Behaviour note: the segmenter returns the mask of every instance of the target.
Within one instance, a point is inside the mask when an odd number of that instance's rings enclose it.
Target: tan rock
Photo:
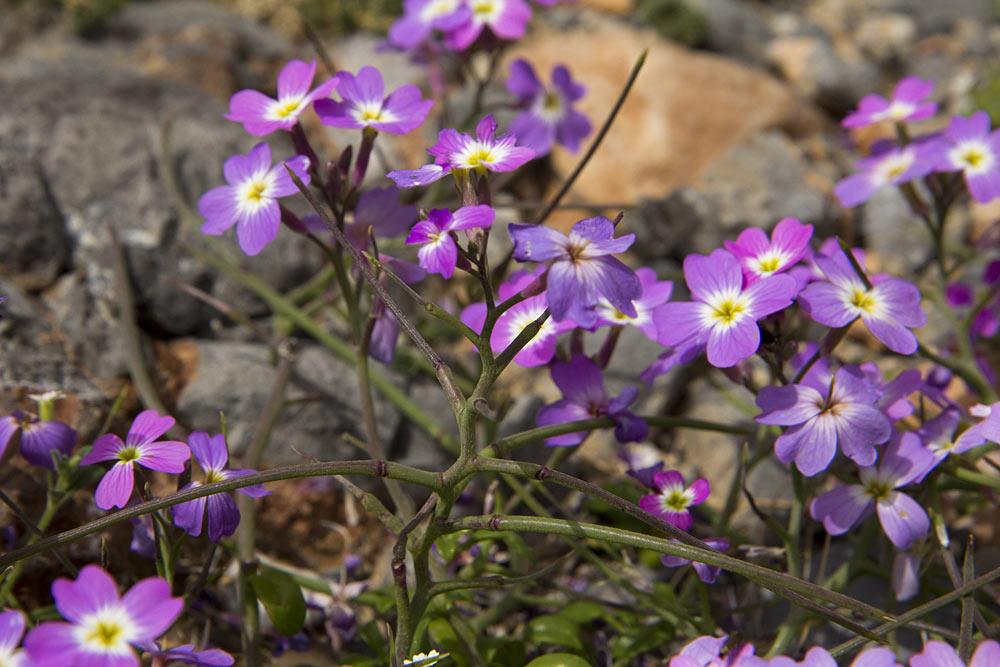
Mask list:
[[[589,7],[606,12],[622,15],[627,15],[633,10],[633,0],[580,0],[581,6]]]

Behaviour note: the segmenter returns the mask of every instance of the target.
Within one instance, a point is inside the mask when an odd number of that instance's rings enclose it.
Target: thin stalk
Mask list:
[[[70,494],[65,494],[57,500],[51,492],[46,492],[46,503],[41,516],[36,524],[36,530],[29,536],[25,546],[11,553],[33,549],[47,541],[42,536],[55,517],[57,510]],[[23,571],[26,560],[12,560],[0,565],[0,572],[12,564],[13,567],[6,575],[0,588],[0,601],[9,600],[13,605],[16,601],[12,597],[13,588]],[[43,551],[47,549],[38,549],[36,552]]]

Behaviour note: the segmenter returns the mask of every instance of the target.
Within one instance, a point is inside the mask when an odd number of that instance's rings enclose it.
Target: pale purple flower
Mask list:
[[[878,404],[879,409],[883,411],[890,420],[894,422],[908,417],[914,413],[915,409],[913,405],[909,400],[909,396],[920,389],[923,385],[924,381],[919,370],[915,369],[907,369],[898,373],[893,380],[885,382],[877,365],[873,362],[866,362],[859,366],[881,395]]]
[[[871,156],[857,161],[854,166],[860,171],[838,182],[834,187],[834,193],[843,207],[848,208],[858,205],[866,201],[877,191],[886,185],[899,185],[924,176],[933,171],[935,166],[934,157],[936,142],[914,142],[902,147],[897,147],[887,141],[880,141],[873,144]]]
[[[147,410],[140,413],[133,422],[124,442],[115,434],[105,434],[94,443],[92,451],[81,459],[80,465],[88,465],[109,460],[116,461],[98,485],[95,496],[97,506],[105,510],[115,507],[124,507],[131,497],[134,484],[134,465],[138,464],[149,469],[176,474],[183,472],[185,463],[190,457],[190,450],[187,444],[179,441],[154,441],[174,426],[175,420],[168,416],[160,417],[156,410]]]
[[[196,651],[193,644],[185,644],[172,648],[164,649],[159,642],[149,642],[138,646],[144,651],[149,652],[154,659],[154,666],[156,659],[162,660],[162,664],[177,662],[205,667],[227,667],[234,664],[234,658],[223,650],[215,648]]]
[[[935,417],[924,422],[918,433],[923,443],[933,454],[933,459],[927,470],[916,481],[922,480],[923,476],[951,454],[961,454],[985,443],[986,439],[982,429],[974,426],[957,435],[956,431],[960,422],[960,414],[956,408],[948,408]]]
[[[1000,196],[1000,128],[990,133],[990,118],[986,111],[978,111],[968,118],[952,117],[948,127],[932,145],[931,161],[937,171],[962,171],[970,194],[977,202],[986,203]]]
[[[388,44],[404,50],[411,49],[429,38],[434,30],[448,32],[460,27],[467,23],[471,17],[472,12],[463,0],[405,0],[403,7],[404,14],[390,26],[387,37]]]
[[[586,91],[584,86],[572,80],[569,70],[564,65],[558,65],[552,69],[552,88],[547,88],[539,81],[532,66],[525,59],[517,59],[511,65],[511,71],[506,83],[507,89],[518,98],[518,106],[526,109],[511,122],[511,132],[518,137],[520,143],[535,150],[537,158],[548,154],[556,141],[575,153],[579,149],[580,143],[591,131],[591,125],[586,116],[572,108],[572,104],[582,98]]]
[[[841,486],[814,499],[810,505],[811,517],[821,521],[830,535],[841,535],[873,511],[877,511],[882,528],[893,544],[901,550],[909,549],[915,540],[926,535],[930,525],[928,515],[921,505],[911,497],[896,490],[915,481],[931,463],[932,455],[922,444],[914,432],[904,432],[893,437],[876,466],[865,466],[860,469],[861,484]]]
[[[20,435],[20,452],[29,463],[50,469],[54,469],[51,451],[56,451],[62,456],[68,456],[78,441],[76,431],[64,423],[54,420],[42,421],[35,415],[18,410],[8,416],[0,417],[0,457],[2,457],[7,447],[14,438]]]
[[[660,562],[666,567],[678,567],[690,563],[693,565],[697,575],[701,581],[707,584],[714,584],[722,569],[721,567],[715,567],[696,561],[691,561],[687,559],[675,556],[663,555]],[[703,541],[714,550],[719,551],[724,551],[730,547],[728,540],[720,538],[708,538]]]
[[[813,647],[807,653],[802,661],[798,661],[786,656],[776,656],[766,663],[770,667],[837,667],[836,661],[827,650],[821,647]],[[890,650],[882,647],[876,647],[865,650],[855,658],[849,667],[901,667]]]
[[[400,204],[399,199],[400,191],[397,187],[388,186],[383,188],[376,188],[363,192],[358,199],[353,218],[345,226],[345,233],[356,248],[367,249],[370,243],[369,230],[378,238],[393,238],[404,233],[417,218],[418,207],[410,204]]]
[[[447,279],[451,277],[456,267],[458,252],[457,246],[451,232],[474,228],[486,228],[491,226],[495,217],[495,211],[487,205],[461,207],[453,213],[446,209],[433,209],[426,220],[419,221],[411,230],[406,240],[407,244],[421,244],[418,254],[420,266],[430,273],[437,273]]]
[[[912,656],[909,663],[910,667],[995,667],[1000,664],[1000,643],[994,640],[986,640],[979,643],[967,666],[958,656],[954,648],[943,642],[935,640],[925,642],[922,652]]]
[[[57,609],[68,622],[44,622],[31,630],[25,640],[25,647],[31,660],[39,667],[63,667],[70,665],[113,667],[139,667],[140,662],[132,647],[153,641],[167,630],[183,610],[184,599],[171,597],[170,585],[161,577],[152,577],[139,581],[121,598],[114,581],[101,567],[87,564],[74,582],[61,577],[52,584],[52,594]]]
[[[704,339],[695,339],[673,347],[669,347],[648,367],[640,374],[639,378],[651,386],[657,376],[666,374],[676,366],[688,364],[705,352],[706,348]]]
[[[406,134],[422,125],[433,104],[433,100],[423,100],[421,90],[414,84],[407,84],[398,88],[386,97],[384,81],[380,72],[374,67],[366,66],[361,68],[356,76],[344,71],[338,73],[337,93],[343,98],[340,102],[327,98],[317,100],[313,106],[323,124],[340,128],[353,129],[369,128],[399,135]]]
[[[903,551],[898,551],[894,558],[892,572],[892,586],[896,600],[901,602],[911,599],[919,593],[920,587],[920,579],[919,572],[922,555]]]
[[[842,366],[832,378],[828,374],[808,373],[801,384],[763,387],[757,397],[757,404],[764,412],[755,419],[758,423],[793,427],[775,440],[775,453],[784,464],[794,461],[802,475],[813,476],[827,468],[835,456],[838,445],[842,451],[860,465],[869,466],[875,462],[877,453],[874,445],[886,442],[891,434],[891,425],[888,419],[876,406],[880,393],[856,366]]]
[[[597,326],[609,325],[614,326],[634,326],[650,339],[657,340],[659,331],[656,322],[655,311],[668,301],[672,293],[673,285],[672,281],[659,281],[654,271],[650,268],[640,267],[633,272],[639,279],[641,287],[641,296],[633,300],[632,304],[636,312],[636,316],[630,316],[617,309],[605,298],[600,299],[596,308],[598,318]]]
[[[685,279],[694,302],[669,302],[657,311],[657,325],[659,329],[659,342],[664,345],[677,347],[696,340],[705,340],[709,362],[716,367],[727,368],[754,354],[760,345],[760,332],[757,320],[791,305],[797,288],[796,280],[787,275],[772,275],[744,288],[742,270],[739,260],[726,250],[718,249],[709,256],[693,254],[686,257],[683,264]]]
[[[315,59],[310,64],[300,60],[292,60],[284,66],[278,76],[277,90],[278,98],[273,99],[256,90],[246,89],[235,93],[230,100],[230,112],[224,115],[225,118],[242,123],[249,135],[264,136],[278,129],[290,130],[313,101],[328,96],[338,83],[338,77],[331,77],[310,91],[317,66]]]
[[[804,225],[794,218],[785,218],[778,222],[772,233],[771,240],[761,229],[750,227],[741,232],[736,242],[724,241],[725,248],[739,259],[746,284],[749,285],[771,275],[785,271],[802,259],[809,250],[809,242],[813,233],[813,225]]]
[[[285,164],[306,184],[310,182],[308,158],[300,154],[272,167],[270,147],[265,143],[259,143],[246,156],[236,155],[228,158],[224,164],[224,172],[228,185],[211,189],[200,198],[198,206],[199,213],[207,219],[201,228],[202,233],[219,236],[235,224],[240,247],[248,255],[256,255],[276,237],[281,223],[280,208],[277,199],[297,193],[298,189],[286,171]]]
[[[615,226],[609,219],[600,216],[576,222],[568,236],[546,226],[511,223],[508,228],[514,246],[513,255],[518,261],[552,262],[548,272],[546,294],[553,318],[557,320],[570,319],[587,329],[597,324],[597,313],[595,309],[602,297],[626,316],[635,317],[637,312],[632,302],[641,296],[642,287],[638,277],[625,265],[611,255],[625,251],[636,240],[633,233],[614,239]]]
[[[552,379],[565,398],[540,408],[535,421],[540,427],[599,417],[611,417],[615,423],[614,434],[620,443],[643,441],[648,435],[649,429],[645,421],[637,417],[626,409],[636,398],[639,390],[635,387],[625,387],[617,397],[609,397],[604,387],[602,371],[598,365],[584,355],[576,355],[567,363],[555,363],[550,370]],[[548,438],[545,443],[549,446],[569,446],[581,444],[590,431],[565,434]]]
[[[31,663],[26,653],[18,648],[24,633],[26,623],[24,614],[20,611],[14,610],[7,610],[0,613],[0,665],[7,667],[30,667]]]
[[[639,503],[640,507],[682,530],[689,530],[693,521],[689,508],[705,501],[710,493],[710,484],[705,478],[699,478],[686,488],[681,472],[671,470],[654,474],[654,482],[659,492],[643,496]]]
[[[813,319],[822,324],[836,328],[843,327],[860,317],[871,333],[891,350],[906,355],[915,353],[919,344],[910,329],[923,326],[928,318],[920,306],[920,293],[917,287],[902,279],[890,276],[882,277],[869,288],[858,275],[843,251],[829,257],[816,257],[815,262],[825,273],[827,280],[810,283],[799,295],[800,302]]]
[[[685,645],[679,654],[671,658],[668,667],[767,667],[768,661],[754,655],[755,650],[753,645],[749,643],[731,651],[723,658],[720,654],[728,636],[717,637],[701,636]]]
[[[476,0],[470,3],[471,14],[464,23],[449,31],[444,38],[447,46],[458,51],[464,50],[474,43],[486,27],[495,35],[503,39],[514,40],[521,38],[524,34],[532,13],[530,6],[523,0]]]
[[[891,101],[877,94],[869,94],[862,98],[857,109],[844,118],[842,125],[847,128],[859,128],[886,120],[897,122],[924,120],[934,115],[937,109],[937,103],[922,101],[931,95],[934,85],[933,81],[911,76],[903,79],[896,85]]]
[[[181,503],[173,506],[174,523],[195,538],[201,534],[203,519],[207,518],[208,534],[210,540],[217,543],[221,537],[233,535],[240,521],[240,513],[233,498],[228,493],[219,493]],[[235,477],[255,474],[255,470],[227,468],[228,452],[224,434],[209,436],[204,430],[190,433],[189,442],[191,452],[205,473],[204,482],[193,481],[183,488],[188,489]],[[271,493],[258,484],[238,489],[242,494],[255,498],[263,497]]]

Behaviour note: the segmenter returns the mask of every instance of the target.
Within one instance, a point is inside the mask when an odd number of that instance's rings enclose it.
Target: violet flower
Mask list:
[[[986,203],[1000,196],[1000,128],[990,133],[990,118],[986,111],[978,111],[968,118],[953,117],[947,128],[932,145],[930,160],[937,171],[962,171],[966,184],[971,195],[977,202]]]
[[[298,189],[286,171],[285,164],[307,185],[311,181],[308,173],[309,159],[300,154],[272,167],[270,147],[265,143],[259,143],[246,156],[236,155],[228,158],[224,164],[224,172],[228,185],[211,189],[200,198],[198,206],[199,213],[207,219],[201,228],[202,233],[219,236],[235,224],[240,247],[248,256],[256,255],[276,237],[281,223],[280,209],[277,199],[297,193]]]
[[[149,642],[138,646],[143,650],[151,654],[154,667],[159,664],[165,665],[169,663],[178,662],[205,667],[227,667],[234,664],[234,657],[222,650],[215,648],[196,651],[193,644],[186,644],[165,650],[159,642]]]
[[[881,278],[869,288],[858,274],[847,257],[842,251],[830,257],[816,257],[815,262],[825,273],[827,280],[810,283],[799,295],[800,302],[813,319],[822,324],[836,328],[846,326],[859,317],[874,336],[894,352],[906,355],[915,353],[919,344],[910,329],[923,326],[928,318],[920,306],[920,291],[912,284],[899,278],[889,276]]]
[[[697,638],[685,645],[679,654],[671,658],[668,667],[768,667],[768,661],[754,655],[755,650],[753,645],[748,643],[731,651],[723,658],[720,654],[729,636],[716,637],[710,636],[703,636]]]
[[[8,416],[0,417],[0,458],[15,437],[20,436],[20,453],[30,464],[54,470],[52,451],[56,451],[62,456],[68,456],[77,443],[77,432],[64,423],[54,420],[42,421],[35,415],[18,410]]]
[[[760,345],[760,333],[757,320],[791,305],[797,289],[797,282],[788,275],[772,275],[744,288],[740,262],[735,256],[723,249],[717,249],[709,257],[693,254],[686,257],[683,264],[685,279],[694,302],[669,302],[656,312],[660,344],[676,347],[697,340],[706,340],[708,360],[714,367],[727,368],[754,354]]]
[[[721,567],[715,567],[696,561],[691,561],[687,559],[675,556],[663,555],[660,562],[666,567],[678,567],[689,563],[692,564],[698,577],[703,583],[710,584],[714,584],[722,569]],[[720,538],[708,538],[703,541],[714,550],[719,551],[724,551],[730,547],[728,540]]]
[[[277,89],[278,99],[273,99],[256,90],[246,89],[235,93],[230,100],[230,113],[224,114],[225,118],[242,123],[249,135],[264,136],[278,129],[290,130],[297,122],[299,117],[313,101],[327,97],[338,83],[338,76],[331,77],[312,90],[309,90],[316,72],[317,64],[315,60],[308,64],[300,60],[292,60],[283,67],[278,76]]]
[[[803,225],[797,219],[788,217],[778,222],[772,233],[771,239],[760,229],[751,227],[742,231],[736,242],[724,241],[725,248],[739,259],[742,269],[746,285],[752,284],[763,278],[785,271],[802,259],[809,250],[809,242],[813,233],[813,225]]]
[[[959,658],[954,648],[943,642],[935,640],[930,640],[925,643],[921,652],[910,658],[910,667],[966,667],[965,662]],[[995,667],[1000,664],[1000,643],[994,640],[985,640],[979,643],[967,667]]]
[[[902,147],[896,147],[889,141],[879,141],[872,145],[872,155],[855,163],[855,167],[860,171],[838,182],[834,187],[834,193],[843,208],[854,207],[866,201],[877,191],[886,185],[899,185],[927,175],[935,168],[934,155],[936,142],[914,142]]]
[[[810,505],[811,517],[822,522],[830,535],[841,535],[873,511],[877,511],[882,528],[892,543],[901,550],[908,550],[915,540],[927,534],[930,524],[927,513],[919,503],[909,496],[895,490],[915,481],[931,465],[932,455],[922,444],[914,432],[904,432],[894,436],[876,466],[864,466],[860,471],[861,484],[841,486],[814,499]]]
[[[173,507],[174,523],[195,538],[201,534],[203,519],[207,519],[209,540],[217,543],[221,537],[233,535],[240,521],[240,513],[233,498],[228,493],[218,493],[178,504]],[[246,469],[227,469],[228,451],[224,434],[209,436],[204,430],[190,433],[189,442],[191,452],[205,473],[204,482],[192,481],[181,490],[193,488],[234,477],[250,475],[257,471]],[[240,488],[236,490],[254,499],[272,494],[260,484]]]
[[[513,255],[518,261],[552,262],[548,272],[546,293],[552,316],[555,320],[571,319],[581,326],[589,328],[598,323],[595,308],[602,297],[618,310],[630,317],[635,317],[637,312],[632,302],[641,296],[642,287],[638,277],[626,265],[610,255],[626,251],[636,239],[633,233],[614,239],[615,226],[609,219],[599,216],[577,222],[572,228],[568,237],[553,229],[542,225],[510,223],[508,230],[514,245]]]
[[[919,569],[922,558],[921,554],[910,553],[903,551],[898,551],[894,557],[892,571],[892,586],[894,594],[896,600],[901,602],[911,599],[919,593],[920,587]]]
[[[960,421],[960,415],[958,409],[950,408],[943,411],[935,417],[924,422],[918,433],[924,445],[933,455],[932,461],[927,469],[916,481],[921,481],[926,474],[951,454],[962,454],[985,443],[986,438],[981,428],[970,427],[956,437],[956,431]]]
[[[407,244],[422,244],[418,251],[419,265],[430,273],[437,273],[447,279],[451,277],[456,267],[458,253],[456,244],[450,232],[474,228],[489,228],[495,219],[495,211],[487,205],[461,207],[453,213],[446,209],[433,209],[426,220],[419,221],[411,230],[406,240]]]
[[[349,129],[360,129],[369,128],[399,135],[406,134],[422,125],[433,104],[433,100],[423,100],[421,90],[415,84],[407,84],[398,88],[385,98],[384,93],[385,86],[381,73],[374,67],[366,66],[361,68],[356,76],[344,71],[338,73],[337,91],[342,98],[340,102],[327,98],[316,100],[314,108],[322,123],[330,126]]]
[[[535,150],[537,158],[548,154],[556,141],[575,153],[579,149],[580,143],[592,130],[591,124],[586,116],[572,108],[572,103],[582,98],[586,91],[584,86],[572,80],[569,70],[564,65],[558,65],[552,69],[552,88],[547,88],[539,81],[532,66],[525,59],[517,59],[511,65],[510,75],[506,82],[507,90],[518,98],[518,106],[527,109],[513,119],[510,130],[519,138],[520,143]]]
[[[640,374],[639,378],[651,386],[656,377],[666,374],[676,366],[688,364],[706,351],[705,341],[701,339],[694,339],[673,347],[669,347],[657,357],[655,361]]]
[[[891,102],[878,94],[869,94],[862,98],[857,110],[847,115],[842,122],[844,128],[859,128],[886,120],[897,122],[925,120],[937,112],[937,103],[922,101],[931,95],[934,85],[932,80],[925,81],[917,77],[910,76],[900,80],[894,90]]]
[[[405,0],[403,7],[404,14],[391,25],[386,39],[390,45],[405,50],[412,49],[430,37],[434,30],[449,32],[467,23],[471,17],[472,13],[468,6],[461,0]]]
[[[668,301],[672,293],[673,285],[672,281],[658,281],[655,271],[646,267],[640,267],[634,271],[640,282],[641,288],[641,296],[631,302],[637,314],[631,317],[617,309],[605,298],[600,299],[595,309],[598,317],[597,326],[611,325],[616,326],[633,326],[639,329],[648,339],[657,341],[659,330],[657,326],[655,312]]]
[[[184,608],[184,599],[171,597],[170,585],[161,577],[152,577],[139,581],[121,598],[114,581],[100,566],[87,565],[80,572],[76,581],[59,578],[52,584],[52,594],[57,609],[68,622],[43,622],[30,631],[25,640],[25,647],[31,660],[40,667],[64,665],[104,665],[118,667],[139,667],[140,661],[131,647],[152,642],[170,627]]]
[[[832,378],[808,373],[799,384],[763,387],[755,400],[764,413],[755,418],[758,423],[793,427],[775,440],[775,452],[780,461],[788,463],[794,460],[800,473],[811,477],[826,469],[835,456],[838,447],[859,465],[870,466],[876,461],[877,453],[874,445],[886,442],[891,434],[891,423],[876,406],[880,394],[857,366],[842,366]]]
[[[24,633],[26,623],[24,614],[17,610],[5,610],[0,615],[0,665],[7,667],[29,667],[31,664],[26,653],[18,648]]]
[[[821,647],[812,647],[801,662],[787,656],[776,656],[766,663],[770,667],[837,667],[837,662],[827,650]],[[868,648],[860,654],[851,662],[850,667],[902,667],[896,660],[891,650],[882,647]]]
[[[107,472],[98,485],[95,496],[97,506],[105,510],[115,507],[124,507],[131,497],[134,484],[134,465],[138,464],[149,469],[176,474],[183,472],[185,463],[190,457],[190,450],[187,444],[179,441],[154,441],[168,431],[176,421],[170,416],[160,417],[156,410],[147,410],[140,413],[133,422],[124,442],[115,434],[105,434],[94,443],[92,451],[81,459],[80,465],[88,465],[109,460],[117,460],[111,469]]]
[[[646,495],[641,498],[639,504],[646,511],[660,517],[665,521],[684,531],[689,530],[693,521],[689,508],[705,501],[710,493],[710,485],[706,479],[700,478],[685,488],[683,477],[680,472],[671,470],[654,474],[654,481],[659,493]]]
[[[610,398],[605,390],[601,368],[585,355],[576,355],[567,363],[555,363],[551,369],[552,380],[563,394],[564,398],[539,410],[535,421],[540,427],[599,417],[610,417],[615,423],[614,433],[618,441],[624,443],[644,440],[648,436],[649,428],[645,421],[637,417],[626,409],[638,395],[637,387],[626,387],[616,398]],[[575,432],[547,438],[547,446],[570,446],[580,444],[590,432]]]
[[[491,32],[502,39],[513,40],[521,38],[526,30],[526,26],[532,15],[532,10],[525,0],[476,0],[470,3],[471,13],[465,22],[447,33],[445,37],[445,43],[448,47],[458,51],[466,50],[478,38],[485,28],[489,28]]]

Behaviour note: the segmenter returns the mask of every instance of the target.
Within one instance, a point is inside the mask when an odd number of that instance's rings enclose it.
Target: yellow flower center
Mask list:
[[[893,488],[885,481],[877,479],[871,479],[864,486],[865,492],[874,499],[878,501],[883,500],[887,500]]]
[[[360,121],[380,121],[382,118],[382,113],[381,109],[376,110],[366,109],[361,112],[360,117]]]
[[[715,307],[715,314],[717,319],[726,324],[731,324],[745,309],[743,304],[731,299],[727,300]]]
[[[472,3],[472,9],[476,18],[483,20],[488,18],[494,11],[494,0],[474,0]]]
[[[302,101],[290,101],[281,105],[275,109],[275,113],[278,117],[283,119],[293,115],[299,110]]]
[[[125,448],[118,452],[117,457],[119,460],[126,463],[137,460],[140,456],[139,450],[135,447],[130,447]]]
[[[544,99],[543,107],[546,111],[555,112],[560,110],[561,106],[561,99],[555,92],[546,92]]]
[[[86,635],[87,642],[93,642],[107,649],[115,648],[123,632],[122,627],[118,624],[101,621]]]
[[[685,510],[688,505],[688,500],[685,493],[674,489],[665,499],[664,504],[671,509],[679,512]]]
[[[986,159],[985,153],[978,149],[973,148],[968,150],[961,156],[963,161],[970,167],[975,168],[980,166]]]
[[[266,184],[260,183],[256,183],[251,186],[248,191],[246,197],[249,200],[255,202],[260,202],[267,187]]]
[[[855,289],[851,300],[851,304],[866,312],[870,313],[873,312],[876,306],[876,301],[867,290]]]
[[[211,469],[206,472],[204,483],[207,484],[224,480],[226,478],[225,474],[219,471]]]
[[[886,179],[893,179],[901,175],[905,171],[905,167],[902,165],[895,165],[887,170],[886,175]]]

